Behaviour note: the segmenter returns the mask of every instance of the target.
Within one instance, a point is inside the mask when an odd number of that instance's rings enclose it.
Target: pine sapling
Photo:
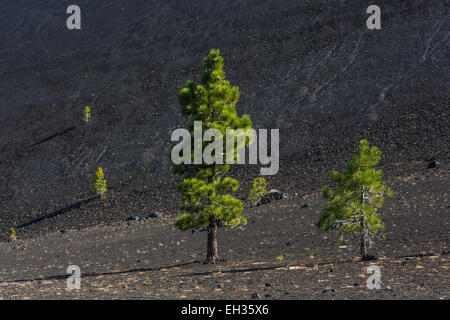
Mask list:
[[[368,255],[368,248],[378,232],[386,229],[379,215],[379,208],[383,205],[386,196],[393,197],[393,191],[381,183],[383,175],[382,170],[376,170],[375,167],[381,159],[382,152],[375,146],[370,147],[368,140],[361,140],[359,146],[359,153],[352,156],[346,170],[341,173],[336,171],[332,172],[331,177],[334,183],[334,187],[323,186],[323,197],[332,203],[325,206],[320,216],[318,223],[318,227],[323,230],[337,229],[337,234],[336,241],[341,244],[345,244],[347,237],[356,236],[359,242],[360,252],[363,259],[369,259],[372,257]]]
[[[17,239],[16,232],[14,228],[11,228],[9,231],[9,237],[11,241],[15,241]]]
[[[103,168],[99,167],[93,177],[92,186],[96,194],[100,195],[101,198],[104,198],[104,196],[107,191],[106,183],[106,179],[104,177]]]
[[[91,117],[91,111],[89,107],[87,106],[86,106],[83,111],[82,113],[83,117],[83,121],[88,122],[90,121]]]
[[[252,188],[250,189],[249,196],[249,200],[251,204],[255,206],[262,200],[264,196],[268,194],[267,187],[267,183],[264,177],[259,177],[255,179],[254,179]]]

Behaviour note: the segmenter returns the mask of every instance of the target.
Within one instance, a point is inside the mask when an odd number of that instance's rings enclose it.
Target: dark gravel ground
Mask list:
[[[55,0],[45,2],[23,0],[6,2],[0,11],[0,218],[0,241],[7,241],[9,227],[17,229],[18,243],[0,243],[1,296],[13,298],[21,296],[46,297],[50,295],[73,296],[65,292],[61,278],[12,283],[7,281],[61,275],[69,261],[78,261],[84,272],[91,273],[78,297],[249,297],[253,292],[265,298],[264,288],[259,287],[266,276],[272,277],[270,298],[354,297],[397,298],[425,297],[448,298],[448,264],[444,253],[448,244],[448,165],[450,161],[449,108],[450,93],[448,43],[450,34],[448,6],[441,0],[377,1],[382,10],[382,30],[367,30],[365,25],[367,1],[230,1],[219,4],[212,1],[77,1],[82,10],[82,31],[68,31],[65,26],[65,4]],[[168,157],[172,130],[186,125],[177,105],[177,94],[188,79],[199,80],[203,57],[214,47],[221,49],[228,79],[242,91],[237,112],[250,114],[255,128],[280,128],[280,172],[268,178],[269,186],[289,194],[290,200],[260,209],[246,208],[245,214],[256,221],[246,226],[246,232],[223,232],[222,252],[228,257],[223,270],[258,268],[256,262],[270,269],[227,273],[235,290],[213,290],[220,268],[186,263],[203,259],[205,235],[181,233],[172,227],[180,202]],[[398,194],[387,206],[390,235],[381,248],[388,258],[377,261],[392,280],[391,289],[368,293],[364,285],[362,262],[342,262],[351,255],[335,251],[333,245],[313,228],[321,204],[317,194],[331,170],[342,170],[363,137],[384,151],[380,166]],[[241,181],[240,198],[246,200],[251,181],[259,175],[259,165],[234,167],[231,173]],[[105,201],[94,198],[90,188],[91,176],[102,165],[110,188]],[[352,270],[348,283],[325,272],[329,262],[337,265],[332,270]],[[146,216],[155,211],[165,212],[164,217],[143,222],[123,222],[128,216]],[[88,124],[81,123],[81,112],[86,104],[92,108],[93,120]],[[290,263],[306,267],[293,272],[274,268]],[[426,170],[429,160],[435,156],[443,165],[435,170]],[[404,260],[401,256],[434,253],[435,255]],[[267,231],[267,216],[280,218]],[[304,210],[298,206],[311,197],[312,204]],[[273,261],[282,251],[286,255],[286,262]],[[133,279],[140,279],[147,285],[133,286]],[[309,262],[305,247],[316,254]],[[284,247],[283,236],[289,242],[298,244]],[[294,287],[306,281],[308,289]],[[274,247],[264,245],[267,235]],[[148,270],[127,272],[140,266]],[[318,269],[307,267],[308,263],[318,264]],[[114,269],[121,272],[101,276]],[[128,248],[122,257],[119,248]],[[131,290],[119,289],[119,283]]]
[[[205,258],[206,232],[191,233],[177,230],[173,225],[174,219],[166,216],[145,221],[122,222],[60,233],[52,233],[40,238],[0,244],[0,297],[7,299],[31,298],[36,299],[62,298],[67,299],[185,299],[248,299],[252,298],[263,299],[450,299],[449,223],[448,169],[441,169],[432,172],[392,179],[388,182],[396,191],[396,196],[388,201],[382,211],[382,216],[387,226],[386,239],[377,241],[371,250],[379,259],[362,262],[350,248],[338,248],[330,236],[314,227],[324,200],[316,193],[295,197],[244,210],[249,223],[245,227],[232,231],[219,229],[219,248],[222,261],[216,265],[205,265],[201,263]],[[66,291],[66,268],[71,264],[79,265],[82,274],[81,291]],[[380,266],[382,286],[381,290],[369,290],[366,285],[367,278],[366,269],[370,265]],[[277,259],[282,254],[283,260]]]
[[[202,59],[213,46],[221,49],[226,63],[225,69],[232,84],[239,85],[241,91],[238,112],[250,114],[255,128],[280,128],[280,172],[268,178],[270,186],[286,192],[304,194],[318,189],[326,180],[330,171],[343,168],[361,138],[365,138],[385,152],[381,164],[394,175],[415,173],[414,164],[437,156],[442,163],[449,161],[449,78],[448,39],[449,35],[448,8],[440,1],[382,1],[383,27],[380,31],[367,30],[365,24],[367,4],[363,1],[300,1],[261,1],[237,1],[220,5],[207,1],[197,1],[188,5],[183,1],[163,2],[79,1],[83,16],[83,29],[76,32],[65,29],[65,8],[57,1],[43,3],[22,1],[10,2],[0,13],[0,38],[4,44],[0,49],[0,92],[4,98],[0,103],[0,239],[6,241],[8,228],[15,227],[22,238],[69,228],[80,228],[110,221],[121,221],[130,215],[145,216],[156,210],[176,215],[180,201],[174,185],[180,180],[172,174],[168,156],[171,145],[170,134],[173,129],[186,126],[177,106],[177,93],[188,79],[198,79],[202,66]],[[79,202],[91,198],[90,181],[98,165],[104,168],[109,188],[108,201]],[[232,172],[242,183],[239,196],[245,200],[252,180],[260,174],[258,165],[233,168]],[[85,105],[91,106],[93,118],[89,126],[81,122],[81,112]]]

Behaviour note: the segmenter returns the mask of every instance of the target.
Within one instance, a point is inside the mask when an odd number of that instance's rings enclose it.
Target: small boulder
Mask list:
[[[127,218],[126,221],[138,221],[139,219],[139,217],[135,216],[131,216]]]
[[[439,168],[441,164],[440,163],[439,161],[435,160],[431,160],[428,165],[427,169],[438,168]]]
[[[284,194],[278,190],[274,189],[271,189],[268,194],[268,195],[277,200],[280,200],[284,198],[282,197],[286,195]]]
[[[260,202],[262,204],[269,203],[275,200],[287,199],[287,195],[275,189],[271,189],[268,193],[268,194],[263,197]]]
[[[164,214],[163,212],[159,212],[157,211],[150,214],[151,219],[152,218],[158,218],[163,216]]]

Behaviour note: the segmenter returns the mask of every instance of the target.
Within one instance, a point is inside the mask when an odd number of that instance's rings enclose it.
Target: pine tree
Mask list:
[[[345,243],[344,239],[355,234],[360,242],[360,252],[363,259],[369,259],[368,252],[368,245],[379,231],[386,229],[379,216],[378,209],[383,205],[385,196],[393,197],[393,191],[381,183],[383,175],[382,170],[376,170],[375,167],[380,160],[382,153],[376,146],[370,146],[367,140],[360,140],[359,153],[352,156],[346,169],[342,174],[336,171],[332,172],[331,177],[335,184],[332,191],[329,186],[323,186],[323,196],[332,203],[325,206],[318,222],[318,227],[323,230],[338,229],[337,242]]]
[[[92,186],[96,194],[100,195],[101,197],[102,199],[107,190],[106,185],[106,180],[104,177],[103,169],[100,167],[99,167],[93,177],[93,179]]]
[[[10,240],[15,241],[17,239],[16,232],[14,228],[12,228],[9,230],[9,234]]]
[[[87,105],[82,112],[83,116],[83,121],[88,122],[90,121],[91,117],[91,111],[89,107]]]
[[[253,205],[257,205],[262,199],[264,196],[268,194],[267,187],[267,183],[264,177],[259,177],[255,179],[254,178],[252,189],[250,189],[249,196],[249,200]]]
[[[239,145],[230,153],[225,152],[221,155],[215,155],[217,160],[212,164],[205,163],[204,158],[201,164],[187,164],[175,165],[175,172],[182,175],[184,179],[178,187],[184,203],[180,208],[185,212],[176,220],[176,224],[181,230],[196,229],[206,225],[208,231],[207,246],[207,262],[215,263],[218,258],[217,234],[218,224],[231,228],[241,225],[246,224],[246,219],[242,215],[243,205],[242,201],[231,196],[230,192],[238,189],[240,183],[236,180],[225,176],[229,170],[226,159],[237,162],[239,148],[250,143],[250,139],[245,139],[243,144]],[[205,69],[202,74],[200,84],[196,85],[193,81],[188,81],[186,87],[179,92],[179,101],[183,114],[189,119],[189,129],[192,135],[194,131],[194,121],[201,121],[203,132],[213,128],[219,130],[225,146],[227,129],[242,129],[244,133],[253,126],[248,115],[238,116],[235,107],[239,97],[239,87],[232,86],[225,78],[225,74],[223,70],[223,60],[218,51],[213,49],[204,60]],[[202,141],[202,151],[206,147],[206,143]],[[217,159],[222,158],[222,165]],[[192,147],[197,142],[193,140]]]

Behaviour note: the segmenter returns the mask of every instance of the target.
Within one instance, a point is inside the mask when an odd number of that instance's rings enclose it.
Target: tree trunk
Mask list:
[[[366,233],[364,230],[364,232],[361,236],[361,245],[360,249],[362,258],[364,259],[368,255],[367,250],[367,244]]]
[[[207,250],[207,262],[210,263],[216,263],[216,262],[219,258],[218,253],[217,236],[217,232],[218,228],[216,220],[211,220],[211,221],[208,227],[208,231]]]
[[[367,257],[367,242],[366,233],[365,216],[363,211],[362,213],[362,217],[360,223],[361,226],[363,230],[360,241],[361,241],[360,246],[360,250],[361,256],[363,260]],[[361,197],[360,199],[362,205],[364,202],[364,191],[365,193],[364,187],[361,191]]]
[[[207,263],[216,263],[216,262],[219,258],[218,254],[217,235],[217,231],[218,229],[217,220],[213,217],[210,218],[210,223],[207,229],[208,233],[207,248]],[[212,170],[212,176],[208,179],[210,183],[214,183],[215,179],[216,167],[214,163]]]

